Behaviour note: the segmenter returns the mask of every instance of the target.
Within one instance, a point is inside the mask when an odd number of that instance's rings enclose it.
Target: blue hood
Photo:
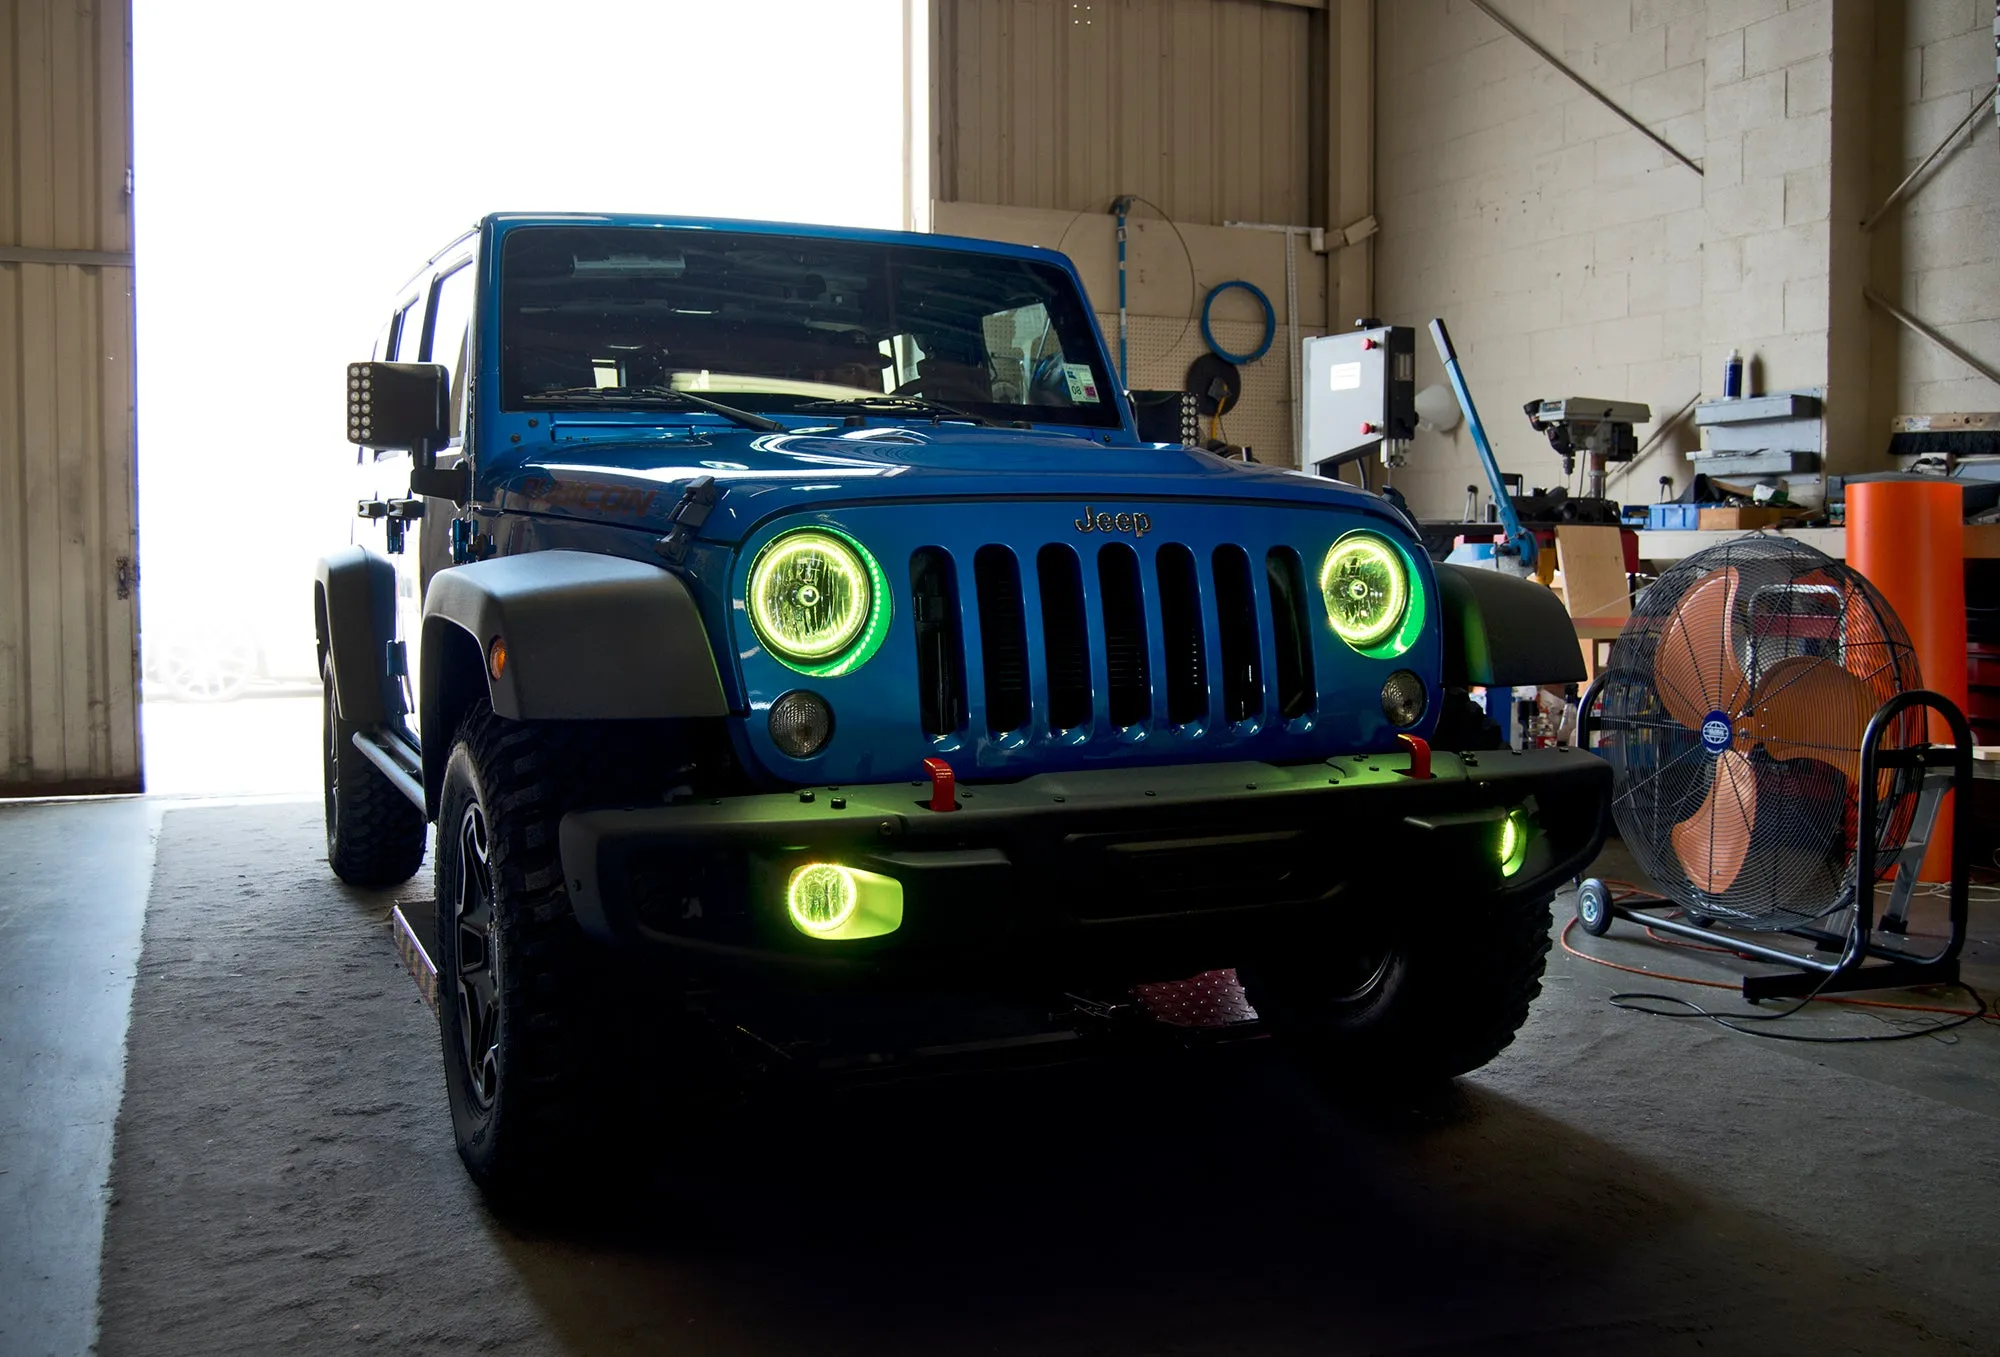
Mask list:
[[[667,531],[671,512],[690,481],[711,475],[721,495],[700,536],[711,543],[735,543],[771,516],[847,504],[967,498],[1054,499],[1093,506],[1179,499],[1343,508],[1402,520],[1384,501],[1352,486],[1287,470],[1237,463],[1186,447],[1102,442],[1096,435],[954,424],[880,424],[854,429],[777,433],[557,419],[550,424],[549,444],[494,471],[494,499],[502,510]]]

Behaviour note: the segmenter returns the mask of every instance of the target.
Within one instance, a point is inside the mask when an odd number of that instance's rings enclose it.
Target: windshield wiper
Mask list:
[[[764,432],[787,432],[787,426],[776,420],[675,388],[654,386],[612,386],[608,387],[575,387],[529,393],[523,397],[524,403],[541,404],[602,403],[638,406],[661,405],[699,409],[721,416],[743,427]]]
[[[927,415],[968,422],[989,427],[994,421],[941,402],[920,398],[879,395],[863,395],[855,398],[819,400],[806,403],[797,408],[804,410],[840,410],[849,409],[888,415]]]

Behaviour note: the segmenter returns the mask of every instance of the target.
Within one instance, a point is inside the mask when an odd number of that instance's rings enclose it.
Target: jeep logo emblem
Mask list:
[[[1093,514],[1092,506],[1086,505],[1082,517],[1074,521],[1074,526],[1078,532],[1129,533],[1141,538],[1151,531],[1152,526],[1149,515],[1142,513],[1119,512],[1115,514],[1108,512],[1100,512]]]
[[[1705,750],[1712,755],[1719,755],[1732,743],[1733,731],[1727,714],[1719,710],[1711,712],[1703,722],[1700,733],[1702,743]]]

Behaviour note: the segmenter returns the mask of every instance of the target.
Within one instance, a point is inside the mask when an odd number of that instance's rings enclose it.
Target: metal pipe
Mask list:
[[[1531,572],[1536,561],[1538,547],[1535,535],[1524,528],[1510,497],[1496,457],[1474,403],[1443,319],[1435,317],[1430,324],[1430,330],[1491,487],[1493,497],[1507,541],[1517,552],[1524,572]]]
[[[1585,80],[1566,64],[1496,10],[1487,0],[1469,0],[1472,5],[1592,97],[1675,159],[1698,175],[1704,174],[1701,166]]]
[[[1748,942],[1731,936],[1613,904],[1610,908],[1612,915],[1642,926],[1693,940],[1722,945],[1732,951],[1749,958],[1829,974],[1843,968],[1843,963],[1824,961],[1816,958]]]
[[[913,86],[912,51],[913,27],[913,0],[903,0],[901,45],[902,129],[901,148],[902,230],[912,231],[916,229],[914,206]]]
[[[1225,220],[1223,227],[1281,233],[1285,235],[1286,300],[1289,351],[1287,366],[1288,391],[1291,408],[1295,459],[1300,470],[1307,466],[1303,437],[1302,398],[1302,355],[1298,303],[1298,282],[1296,252],[1297,237],[1323,233],[1323,229],[1283,224]]]
[[[1303,441],[1302,414],[1301,344],[1298,311],[1298,287],[1296,253],[1297,236],[1306,228],[1293,228],[1286,231],[1286,286],[1288,333],[1288,359],[1287,364],[1288,392],[1290,397],[1295,461],[1300,469],[1306,469],[1306,457]]]
[[[2000,384],[2000,372],[1976,357],[1932,327],[1881,296],[1873,288],[1863,287],[1864,297],[1911,331],[1926,339],[1952,355],[1989,381]]]
[[[2000,93],[2000,81],[1980,99],[1976,100],[1967,114],[1899,184],[1876,210],[1862,221],[1861,229],[1864,233],[1869,231],[1893,208],[1905,197],[1912,187],[1944,153],[1981,112],[1982,108],[1993,103],[1996,93]]]
[[[1112,206],[1116,216],[1116,229],[1118,280],[1118,307],[1119,333],[1118,378],[1121,389],[1130,389],[1127,358],[1128,310],[1127,305],[1127,214],[1132,200],[1128,197],[1118,197]]]

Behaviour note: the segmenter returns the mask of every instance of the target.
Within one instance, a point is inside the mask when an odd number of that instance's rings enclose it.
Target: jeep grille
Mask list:
[[[945,548],[923,547],[910,560],[910,583],[916,631],[920,722],[927,735],[962,733],[976,719],[994,738],[1041,729],[1058,735],[1087,730],[1092,741],[1157,724],[1182,728],[1302,717],[1316,706],[1305,576],[1298,553],[1283,545],[1263,553],[1269,616],[1260,616],[1254,584],[1255,556],[1243,546],[1225,543],[1204,558],[1184,544],[1170,542],[1144,554],[1128,542],[1106,542],[1093,549],[1048,543],[1027,560],[1003,545],[984,545],[972,553],[972,588],[960,593],[957,558]],[[979,701],[967,690],[970,673],[980,679]],[[1095,708],[1102,711],[1107,729],[1092,729]]]

